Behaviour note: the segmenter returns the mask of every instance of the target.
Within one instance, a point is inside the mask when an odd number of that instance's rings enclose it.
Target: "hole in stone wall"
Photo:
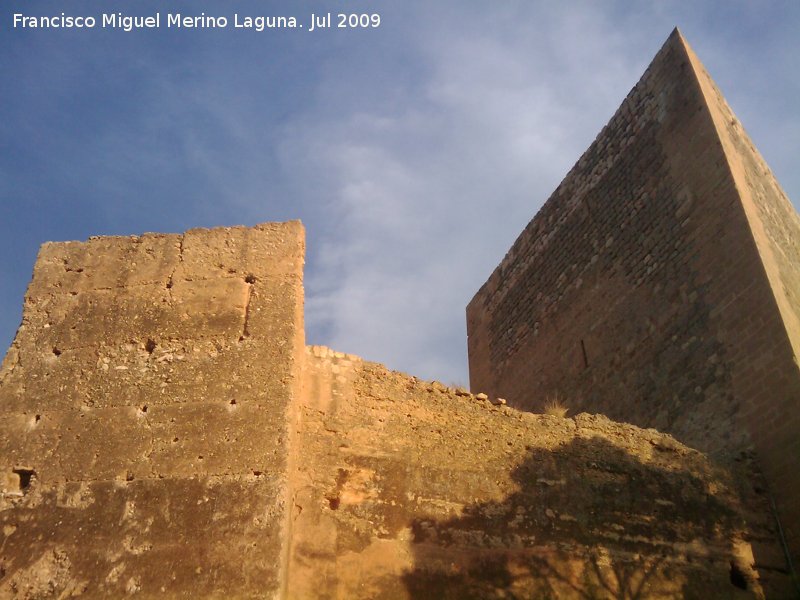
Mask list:
[[[148,405],[143,405],[140,409],[142,413],[147,413],[148,409]]]
[[[19,476],[19,488],[22,492],[26,490],[30,487],[32,479],[37,475],[33,469],[22,468],[18,468],[11,471]]]
[[[341,488],[347,481],[349,477],[349,471],[345,469],[339,468],[337,474],[337,478],[336,482],[337,484],[337,488],[341,489]]]
[[[153,339],[148,339],[145,344],[145,350],[150,354],[152,354],[156,347],[156,343]]]
[[[236,404],[236,398],[231,398],[231,401],[227,404]]]
[[[332,498],[328,498],[329,507],[333,510],[338,510],[338,509],[340,505],[340,498],[338,497],[334,497]]]
[[[255,477],[260,477],[262,475],[262,471],[255,470],[254,469],[253,474]]]
[[[37,414],[36,414],[34,419],[34,423],[38,423],[41,419],[41,415]]]
[[[249,284],[254,284],[256,281],[256,277],[252,274],[248,274],[245,278],[245,282]]]
[[[738,588],[744,590],[748,589],[747,583],[745,575],[741,569],[734,562],[730,562],[730,580],[733,585]]]
[[[589,365],[588,363],[588,359],[585,345],[584,340],[581,339],[580,342],[582,354],[585,369],[586,367],[587,369]]]
[[[56,356],[58,357],[59,356],[63,353],[62,352],[59,348],[55,347],[52,349],[52,353]]]

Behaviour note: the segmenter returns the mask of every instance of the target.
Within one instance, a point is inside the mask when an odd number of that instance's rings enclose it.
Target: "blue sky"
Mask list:
[[[48,240],[82,240],[92,235],[124,235],[301,218],[307,228],[306,315],[308,342],[328,345],[427,378],[467,383],[464,308],[518,234],[617,108],[676,24],[711,73],[791,199],[800,201],[800,3],[735,1],[571,2],[428,0],[273,2],[193,0],[189,2],[4,0],[0,14],[0,348],[8,347],[20,322],[23,297],[39,245]],[[12,15],[71,15],[182,13],[216,15],[293,15],[306,24],[311,13],[381,13],[381,27],[367,30],[234,30],[159,30],[14,30]]]

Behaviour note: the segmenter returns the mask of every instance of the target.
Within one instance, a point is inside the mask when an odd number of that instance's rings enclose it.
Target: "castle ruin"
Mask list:
[[[797,367],[792,358],[797,217],[677,31],[605,130],[523,235],[469,308],[471,388],[480,395],[422,380],[321,346],[305,346],[303,315],[304,230],[299,222],[43,244],[25,298],[23,321],[0,371],[0,598],[476,598],[793,597],[794,589],[770,500],[774,498],[791,544],[797,523],[791,493],[797,476],[790,470],[777,480],[765,436],[792,461],[797,436],[785,436]],[[670,431],[674,436],[584,412],[568,418],[526,412],[549,393],[560,393],[571,407]],[[755,401],[767,390],[779,422],[757,423]],[[534,343],[546,339],[549,353]]]

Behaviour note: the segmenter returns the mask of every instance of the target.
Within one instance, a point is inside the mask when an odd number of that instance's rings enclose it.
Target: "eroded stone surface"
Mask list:
[[[613,422],[599,415],[578,414],[574,419],[524,413],[457,390],[390,371],[379,365],[316,350],[308,353],[296,440],[297,455],[305,457],[295,465],[292,533],[288,597],[343,598],[435,598],[644,597],[758,597],[766,590],[786,590],[787,578],[769,569],[753,569],[752,544],[769,546],[780,569],[780,554],[761,498],[751,490],[743,493],[728,471],[714,465],[705,456],[656,431]],[[731,568],[741,570],[748,592],[731,584]]]
[[[27,300],[23,325],[5,362],[0,387],[0,565],[0,597],[280,597],[291,598],[548,597],[615,597],[640,590],[644,595],[760,595],[782,585],[780,556],[766,511],[752,490],[748,469],[739,479],[668,436],[584,414],[572,419],[524,413],[505,406],[498,397],[419,380],[322,346],[303,347],[301,274],[303,238],[298,224],[192,233],[196,257],[186,269],[180,268],[186,236],[154,237],[168,255],[162,262],[149,252],[144,274],[115,271],[147,242],[139,238],[93,239],[83,248],[73,243],[45,245]],[[65,264],[85,280],[58,281]],[[91,253],[102,250],[113,269]],[[769,550],[774,561],[755,565]]]
[[[44,244],[26,298],[23,322],[0,374],[0,526],[0,598],[85,597],[231,597],[269,597],[281,594],[284,571],[289,414],[298,381],[297,361],[303,350],[302,292],[303,230],[298,222],[212,230],[194,230],[182,235],[159,235]]]

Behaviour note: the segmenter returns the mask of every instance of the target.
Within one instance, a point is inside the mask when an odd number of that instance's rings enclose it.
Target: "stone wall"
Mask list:
[[[90,597],[120,597],[129,592],[152,598],[166,591],[173,597],[228,597],[233,587],[237,597],[279,596],[284,578],[289,409],[298,385],[298,363],[304,343],[302,318],[304,235],[300,222],[243,228],[192,230],[183,235],[157,235],[45,244],[41,249],[25,300],[23,323],[4,362],[0,382],[0,522],[4,539],[0,547],[0,598],[66,597],[84,592]]]
[[[432,382],[422,381],[320,346],[309,348],[305,389],[301,396],[296,455],[302,458],[292,476],[295,488],[288,593],[289,598],[506,598],[763,597],[789,597],[791,589],[763,499],[751,490],[742,495],[730,473],[666,435],[582,413],[573,419],[526,413]],[[754,569],[753,548],[766,558]]]
[[[800,557],[800,494],[798,490],[800,374],[795,358],[797,346],[798,245],[800,238],[797,216],[684,39],[675,31],[620,108],[522,234],[467,308],[471,388],[507,398],[514,406],[539,411],[547,402],[558,401],[577,411],[601,412],[614,419],[671,432],[680,440],[725,461],[754,442],[796,555]]]
[[[566,419],[520,412],[492,399],[414,378],[327,348],[303,346],[302,284],[303,232],[298,222],[123,238],[43,245],[25,301],[24,322],[4,363],[0,383],[0,598],[123,597],[435,598],[700,596],[704,597],[784,597],[788,584],[768,507],[745,455],[734,470],[720,467],[669,436],[585,414]]]

